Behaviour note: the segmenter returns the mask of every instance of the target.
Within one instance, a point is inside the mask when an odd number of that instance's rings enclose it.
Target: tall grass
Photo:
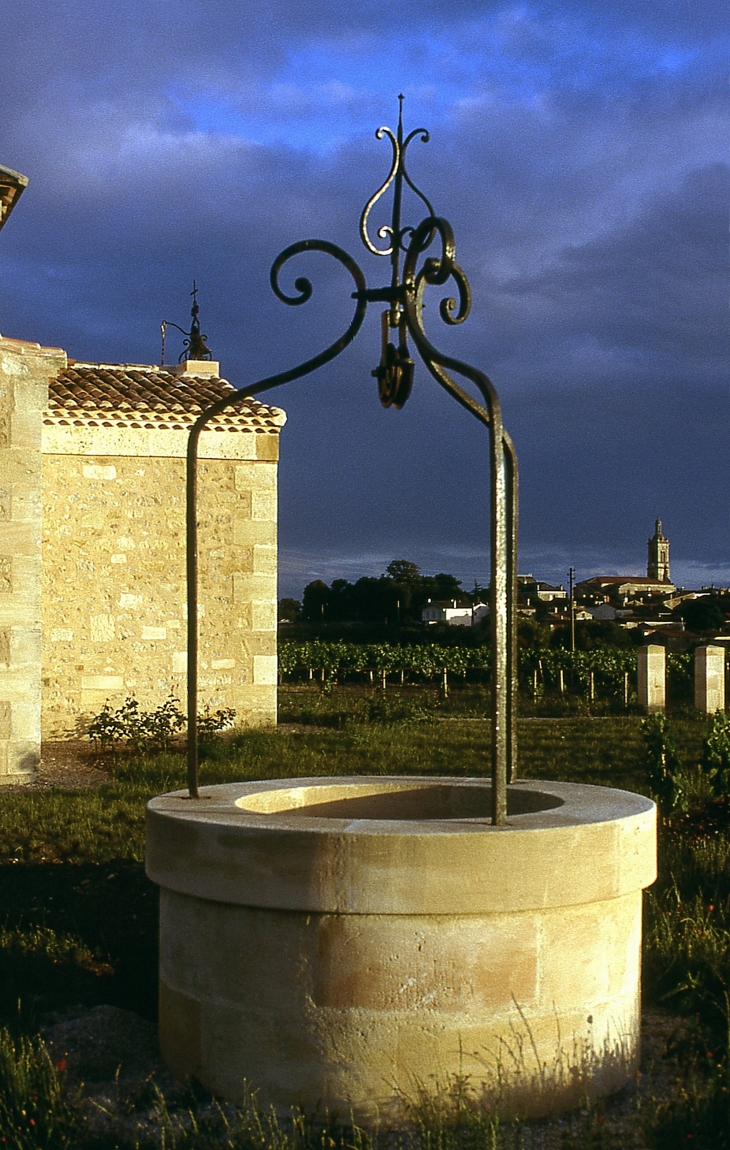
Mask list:
[[[113,1003],[154,1019],[157,987],[157,893],[144,874],[144,805],[151,795],[185,786],[185,763],[180,753],[108,755],[105,765],[110,781],[93,790],[5,793],[0,804],[0,1019],[8,1028],[0,1036],[0,1146],[83,1146],[78,1105],[64,1093],[62,1073],[49,1062],[35,1035],[45,1013],[77,1004]],[[659,1102],[645,1095],[632,1123],[637,1145],[665,1150],[691,1145],[716,1150],[730,1146],[728,1075],[728,992],[730,981],[730,802],[703,789],[702,775],[689,769],[685,808],[666,816],[660,829],[660,879],[646,897],[644,988],[646,1002],[675,1011],[679,1029],[671,1052],[680,1076],[670,1101]],[[489,724],[478,715],[445,713],[428,688],[419,694],[366,692],[282,689],[282,710],[293,729],[238,732],[231,741],[209,747],[201,769],[203,784],[245,779],[356,774],[486,775],[489,771]],[[519,729],[521,775],[616,786],[648,793],[649,785],[640,720],[634,716],[525,719]],[[596,1107],[586,1107],[548,1133],[536,1125],[502,1126],[457,1092],[436,1112],[424,1107],[414,1116],[419,1144],[433,1150],[461,1147],[619,1146],[621,1137]],[[365,1135],[349,1130],[323,1132],[298,1119],[292,1126],[277,1124],[252,1106],[237,1114],[211,1105],[184,1118],[165,1116],[162,1100],[158,1124],[166,1147],[257,1147],[261,1150],[324,1150],[351,1145],[366,1150]],[[708,722],[691,713],[672,719],[678,756],[687,764],[700,763]]]
[[[44,1043],[39,1038],[13,1037],[6,1027],[0,1030],[0,1142],[17,1150],[63,1150],[81,1145],[85,1140],[83,1114],[65,1092],[62,1072],[52,1062]]]

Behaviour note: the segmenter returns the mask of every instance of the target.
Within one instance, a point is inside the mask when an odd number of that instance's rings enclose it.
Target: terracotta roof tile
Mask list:
[[[44,423],[65,426],[95,426],[182,430],[190,427],[203,409],[235,390],[229,382],[217,377],[177,376],[160,368],[135,365],[99,365],[75,363],[59,373],[49,384],[49,406],[44,417]],[[211,421],[210,430],[277,432],[286,420],[284,412],[250,398]]]

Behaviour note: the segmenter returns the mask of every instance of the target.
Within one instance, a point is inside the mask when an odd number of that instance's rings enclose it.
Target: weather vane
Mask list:
[[[197,302],[197,283],[193,279],[193,289],[190,294],[193,300],[191,311],[191,325],[190,330],[186,331],[178,325],[170,321],[162,321],[160,326],[161,334],[161,354],[160,365],[164,367],[165,359],[165,345],[167,329],[171,326],[177,329],[186,337],[183,341],[184,349],[178,359],[178,363],[188,360],[212,360],[212,353],[205,343],[208,337],[201,333],[199,318],[199,306]]]
[[[401,94],[397,132],[383,126],[376,131],[377,139],[389,138],[392,149],[391,169],[384,183],[368,201],[360,218],[360,236],[369,253],[391,259],[390,285],[369,289],[360,267],[348,253],[330,241],[313,239],[296,242],[280,253],[270,269],[270,285],[278,299],[291,306],[305,305],[313,295],[312,281],[302,276],[294,280],[295,294],[288,295],[280,285],[280,272],[292,258],[311,252],[327,254],[337,260],[353,279],[355,312],[347,330],[325,350],[297,366],[226,395],[202,412],[189,433],[187,464],[188,703],[188,783],[190,798],[198,798],[197,700],[198,690],[198,571],[197,462],[199,437],[206,425],[226,408],[280,385],[304,377],[338,356],[356,338],[370,303],[387,303],[382,319],[381,361],[374,371],[382,404],[402,408],[412,389],[415,363],[408,344],[409,337],[425,368],[447,392],[489,430],[488,480],[491,511],[491,563],[490,616],[492,644],[491,699],[492,821],[499,826],[507,820],[507,783],[516,777],[516,599],[518,486],[516,454],[504,425],[497,390],[484,372],[435,348],[422,324],[425,289],[454,283],[458,299],[451,296],[441,299],[438,315],[448,325],[462,324],[469,314],[471,299],[467,278],[456,261],[453,231],[447,219],[437,216],[430,202],[413,182],[406,168],[406,152],[413,139],[430,140],[427,130],[419,127],[404,136]],[[371,238],[368,228],[371,211],[392,184],[393,194],[391,222],[378,228],[377,237],[385,246],[379,247]],[[420,199],[427,213],[416,226],[402,224],[404,184]],[[473,384],[481,396],[482,403],[453,378],[459,376]]]

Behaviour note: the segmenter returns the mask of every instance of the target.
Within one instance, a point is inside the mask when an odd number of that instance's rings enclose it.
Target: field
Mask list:
[[[106,1002],[154,1021],[156,1008],[156,892],[144,876],[143,808],[149,796],[185,785],[181,753],[139,754],[108,752],[103,759],[106,781],[94,788],[14,791],[0,797],[0,900],[0,1022],[5,1028],[0,1056],[0,1142],[21,1147],[110,1147],[135,1144],[128,1134],[95,1133],[87,1126],[83,1101],[64,1090],[64,1072],[47,1059],[34,1037],[52,1012]],[[730,806],[726,797],[714,797],[699,767],[709,721],[687,710],[671,718],[687,781],[682,804],[661,821],[660,880],[646,895],[645,1006],[664,1019],[668,1046],[659,1077],[671,1071],[671,1090],[655,1093],[647,1080],[625,1093],[618,1125],[610,1108],[590,1107],[548,1128],[535,1123],[506,1128],[473,1111],[463,1090],[418,1112],[420,1140],[432,1148],[468,1145],[489,1147],[572,1146],[702,1147],[715,1150],[730,1146],[728,1039],[728,990],[730,986]],[[209,744],[201,768],[202,784],[236,779],[341,774],[488,774],[488,723],[484,720],[485,698],[480,688],[454,689],[446,702],[434,688],[374,690],[304,686],[282,687],[280,727],[272,732],[237,732],[230,741]],[[519,729],[521,777],[552,778],[616,786],[649,794],[645,739],[637,715],[572,713],[567,703],[561,715],[522,718]],[[342,1129],[321,1130],[304,1121],[283,1130],[252,1108],[234,1115],[217,1110],[194,1089],[184,1100],[187,1126],[179,1131],[159,1096],[156,1101],[164,1145],[182,1147],[367,1145],[366,1136]],[[152,1134],[137,1134],[140,1145],[152,1144]]]

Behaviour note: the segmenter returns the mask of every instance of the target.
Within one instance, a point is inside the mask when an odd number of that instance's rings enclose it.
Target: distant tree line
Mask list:
[[[344,579],[336,579],[328,586],[323,580],[316,580],[305,586],[302,600],[282,599],[279,605],[279,617],[294,622],[344,622],[385,623],[392,626],[420,622],[422,609],[431,600],[469,604],[487,596],[487,590],[476,585],[472,592],[464,592],[461,581],[451,574],[441,573],[431,576],[423,575],[416,564],[400,558],[391,562],[384,573],[378,577],[363,577],[352,583]]]

